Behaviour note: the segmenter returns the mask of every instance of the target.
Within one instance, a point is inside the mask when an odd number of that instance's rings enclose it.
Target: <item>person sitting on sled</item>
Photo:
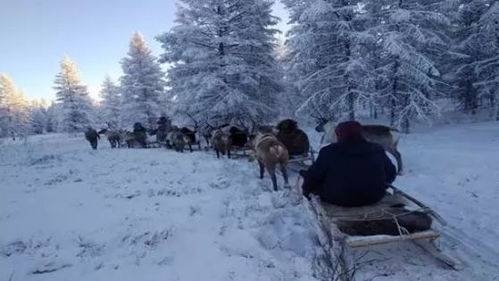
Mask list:
[[[373,204],[381,200],[385,195],[388,183],[392,183],[396,176],[396,169],[382,147],[376,144],[368,142],[362,135],[362,127],[360,123],[353,121],[348,121],[338,125],[335,131],[338,142],[328,145],[321,150],[315,163],[306,171],[299,172],[304,177],[303,194],[308,198],[311,193],[318,195],[322,201],[341,206],[361,206]]]

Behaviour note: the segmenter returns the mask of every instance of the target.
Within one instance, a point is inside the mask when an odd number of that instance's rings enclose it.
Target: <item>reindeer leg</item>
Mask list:
[[[277,183],[276,170],[276,163],[269,163],[271,164],[266,167],[269,174],[270,175],[273,186],[274,191],[277,191],[278,189]]]
[[[265,168],[263,163],[259,160],[258,161],[258,162],[260,170],[260,179],[263,179],[264,177],[264,172]]]
[[[287,169],[286,165],[283,163],[281,163],[281,172],[283,176],[285,183],[285,187],[288,188],[290,187],[288,178]]]
[[[218,149],[215,149],[216,155],[217,155],[217,159],[221,158],[220,157],[220,153]]]
[[[231,159],[231,152],[229,148],[227,151],[228,160],[229,159]]]
[[[193,152],[192,145],[191,143],[188,144],[189,150],[191,153]]]
[[[269,171],[269,173],[271,177],[272,182],[274,190],[274,191],[278,191],[277,180],[276,175],[274,170],[274,173],[270,173]]]
[[[400,176],[403,172],[403,166],[401,153],[395,148],[394,149],[390,149],[388,152],[393,155],[396,159],[397,165],[397,171]]]

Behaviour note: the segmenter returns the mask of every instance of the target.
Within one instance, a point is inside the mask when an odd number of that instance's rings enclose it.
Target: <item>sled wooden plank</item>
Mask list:
[[[395,236],[389,235],[383,235],[361,236],[350,236],[346,238],[346,243],[349,247],[353,248],[357,248],[390,243],[402,241],[406,241],[421,240],[425,239],[432,240],[436,239],[440,237],[440,233],[434,230],[428,230],[426,231],[418,232],[406,235],[399,235]]]
[[[446,226],[447,222],[435,211],[420,201],[406,193],[400,189],[392,185],[388,186],[393,190],[395,194],[399,194],[423,209],[424,211],[428,213],[438,221],[441,225]]]

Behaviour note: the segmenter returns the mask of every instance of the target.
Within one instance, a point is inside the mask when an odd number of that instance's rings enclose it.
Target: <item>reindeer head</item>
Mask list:
[[[318,120],[318,124],[315,128],[315,131],[321,133],[325,132],[325,125],[330,121],[328,121],[324,119],[320,119],[322,120]]]
[[[317,126],[315,128],[316,131],[320,133],[326,132],[325,131],[325,125],[331,121],[332,120],[334,120],[334,116],[333,114],[323,115],[318,111],[310,115],[315,121],[317,124]]]
[[[279,132],[290,133],[296,131],[298,128],[298,122],[292,119],[287,119],[280,121],[277,125],[277,129]]]

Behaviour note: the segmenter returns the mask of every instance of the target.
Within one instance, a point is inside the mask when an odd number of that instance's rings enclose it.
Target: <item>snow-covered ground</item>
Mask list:
[[[31,137],[27,144],[5,141],[0,147],[0,280],[297,280],[324,280],[327,274],[323,249],[318,245],[317,227],[312,215],[300,202],[300,197],[289,191],[271,192],[270,180],[258,181],[256,164],[241,160],[217,160],[211,153],[199,152],[181,154],[161,149],[137,150],[122,149],[112,150],[106,142],[101,142],[98,150],[93,152],[83,138],[71,138],[61,135]],[[429,256],[413,245],[406,243],[376,247],[354,253],[358,258],[357,280],[471,280],[484,281],[499,280],[499,156],[499,123],[482,123],[435,128],[403,137],[400,148],[407,168],[405,175],[397,180],[396,184],[436,209],[450,223],[441,242],[443,248],[461,255],[468,264],[464,270],[457,272],[444,269]]]

